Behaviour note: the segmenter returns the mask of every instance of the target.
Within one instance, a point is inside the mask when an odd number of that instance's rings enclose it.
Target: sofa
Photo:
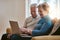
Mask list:
[[[60,19],[58,20],[53,20],[54,25],[52,30],[50,34],[49,35],[39,36],[32,37],[32,39],[30,40],[60,40]],[[57,33],[57,31],[58,31],[58,32]]]
[[[53,23],[54,23],[54,25],[53,28],[51,32],[49,35],[44,35],[44,36],[35,36],[35,37],[32,37],[32,39],[31,40],[60,40],[60,33],[59,33],[59,35],[54,35],[55,32],[58,30],[58,27],[60,29],[60,19],[58,20],[57,19],[52,20]],[[31,25],[33,25],[32,23]],[[31,28],[31,27],[28,27]],[[60,31],[59,32],[60,32]]]

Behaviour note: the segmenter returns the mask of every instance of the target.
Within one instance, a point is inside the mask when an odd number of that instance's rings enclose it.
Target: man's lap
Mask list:
[[[11,40],[31,40],[31,37],[23,37],[19,35],[15,34],[14,33],[11,37]]]

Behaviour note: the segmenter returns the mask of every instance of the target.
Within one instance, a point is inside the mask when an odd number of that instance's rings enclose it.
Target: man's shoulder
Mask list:
[[[31,22],[40,20],[40,17],[32,18],[32,16],[31,16],[25,19],[27,20],[24,21],[28,22]]]
[[[40,20],[40,17],[34,18],[28,17],[30,18],[26,19],[27,26],[34,25]]]
[[[32,19],[32,16],[29,17],[24,20],[26,20]]]
[[[25,19],[26,24],[27,23],[31,22],[33,19],[31,16]]]

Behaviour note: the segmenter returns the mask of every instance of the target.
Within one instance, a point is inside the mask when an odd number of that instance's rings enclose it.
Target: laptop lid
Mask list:
[[[19,30],[19,26],[17,21],[9,21],[12,31],[12,34],[21,34],[21,31]]]

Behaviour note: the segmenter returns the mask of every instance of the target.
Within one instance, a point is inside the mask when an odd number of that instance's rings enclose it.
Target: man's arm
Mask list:
[[[30,16],[31,17],[26,18],[24,24],[23,28],[24,27],[26,28],[30,25],[28,25],[31,21],[32,23],[32,17]]]
[[[26,28],[27,28],[27,22],[25,20],[23,27]]]

